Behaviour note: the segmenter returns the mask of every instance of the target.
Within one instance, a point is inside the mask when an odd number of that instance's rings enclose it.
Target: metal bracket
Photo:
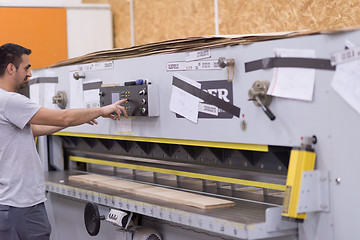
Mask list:
[[[274,232],[287,230],[292,229],[297,229],[298,225],[298,223],[284,220],[282,220],[282,207],[275,207],[271,208],[267,208],[266,211],[266,228],[267,232]]]
[[[227,70],[227,81],[231,83],[234,78],[235,72],[235,60],[231,58],[229,59],[223,58],[225,57],[220,57],[218,60],[218,66],[221,68],[226,68]]]
[[[300,193],[297,211],[297,213],[320,212],[318,211],[330,212],[329,191],[329,173],[326,171],[314,170],[312,171],[304,171],[302,174],[302,180],[300,189]]]

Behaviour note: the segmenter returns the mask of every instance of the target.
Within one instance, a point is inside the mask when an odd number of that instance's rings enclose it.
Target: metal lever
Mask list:
[[[263,104],[258,96],[255,96],[255,101],[259,104],[261,108],[269,118],[269,119],[273,121],[273,119],[274,121],[276,117],[275,116],[268,107]]]
[[[267,95],[267,91],[270,84],[268,81],[256,81],[248,92],[249,100],[253,101],[256,106],[261,107],[261,108],[269,118],[269,119],[273,121],[276,117],[275,116],[270,110],[268,107],[271,102],[272,97],[269,95]]]

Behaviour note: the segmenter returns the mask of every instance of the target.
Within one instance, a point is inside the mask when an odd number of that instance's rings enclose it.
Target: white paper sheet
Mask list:
[[[38,84],[31,84],[29,87],[30,99],[34,102],[40,105],[41,105],[40,100],[40,85]]]
[[[70,108],[84,108],[83,86],[83,82],[81,78],[79,80],[75,80],[73,77],[73,74],[77,71],[70,71],[69,74],[70,92]]]
[[[360,114],[360,60],[353,61],[344,63],[336,65],[336,71],[333,78],[331,85],[334,90],[352,107]]]
[[[172,92],[170,102],[170,110],[182,116],[195,123],[197,123],[198,117],[198,112],[199,108],[200,98],[194,96],[179,88],[175,86],[172,87]],[[178,74],[174,74],[174,76],[194,86],[199,89],[201,88],[201,84],[189,78],[182,76]]]
[[[84,100],[85,108],[101,107],[100,106],[100,97],[99,95],[100,89],[90,89],[92,90],[88,90],[84,91]]]
[[[88,89],[90,90],[85,90],[83,91],[84,103],[85,108],[101,107],[100,106],[100,97],[99,92],[100,94],[100,89]],[[102,82],[100,79],[92,79],[90,80],[83,80],[83,84],[92,83],[99,83],[101,86]]]
[[[132,129],[132,118],[127,118],[121,117],[120,120],[116,121],[117,130],[117,134],[123,134],[130,135],[134,134],[133,130]]]
[[[279,97],[295,99],[299,100],[312,101],[313,97],[314,86],[315,80],[315,69],[297,68],[274,68],[273,73],[273,77],[269,88],[267,94],[270,95]],[[315,58],[315,50],[308,50],[300,49],[302,50],[290,49],[275,49],[275,57],[296,57],[311,58]]]
[[[43,106],[47,108],[54,109],[59,109],[56,104],[53,103],[53,98],[56,94],[56,89],[57,83],[40,83],[36,84],[32,84],[35,85],[39,85],[45,90],[41,91],[44,92],[44,102]]]
[[[56,94],[56,89],[57,83],[34,83],[29,86],[30,95],[30,99],[35,102],[44,107],[52,109],[56,109],[58,108],[56,104],[53,104],[53,98]],[[42,73],[42,77],[56,77],[56,75],[54,71],[49,70],[45,70],[43,74]],[[40,76],[32,76],[31,80],[32,79],[36,79]]]

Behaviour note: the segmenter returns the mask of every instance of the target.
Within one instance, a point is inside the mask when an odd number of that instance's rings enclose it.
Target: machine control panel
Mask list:
[[[110,104],[122,99],[127,99],[129,100],[122,104],[125,108],[129,116],[149,116],[147,117],[159,116],[159,107],[158,94],[157,87],[152,84],[145,83],[147,84],[134,85],[116,86],[102,86],[100,89],[100,105],[103,106]]]

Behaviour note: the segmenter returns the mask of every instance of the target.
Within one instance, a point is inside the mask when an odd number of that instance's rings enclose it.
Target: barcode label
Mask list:
[[[356,48],[353,48],[338,52],[330,54],[330,57],[331,65],[334,66],[340,63],[351,61],[356,59],[360,58],[360,47]]]
[[[206,70],[221,70],[221,69],[218,64],[218,60],[203,60],[205,61],[201,61],[185,62],[187,61],[179,62],[171,62],[167,63],[167,71],[187,71]]]

